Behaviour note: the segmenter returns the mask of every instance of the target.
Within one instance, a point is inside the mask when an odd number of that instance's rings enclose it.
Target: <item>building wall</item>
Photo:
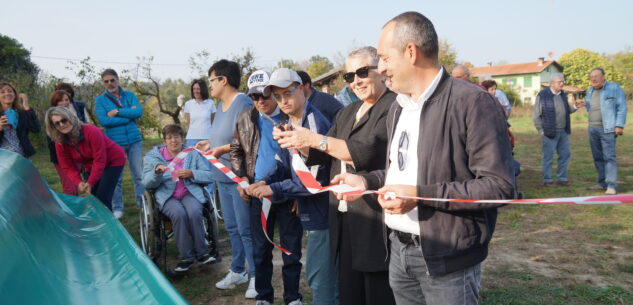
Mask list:
[[[534,104],[536,95],[542,90],[541,82],[550,82],[551,74],[553,73],[560,72],[556,66],[551,65],[539,73],[520,74],[510,75],[493,76],[492,79],[499,83],[507,84],[516,92],[518,93],[523,104]]]

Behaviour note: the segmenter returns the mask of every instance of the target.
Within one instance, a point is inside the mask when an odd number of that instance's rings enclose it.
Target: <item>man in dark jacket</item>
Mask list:
[[[307,103],[309,103],[318,110],[332,123],[333,123],[338,112],[344,107],[343,104],[330,94],[319,91],[312,87],[311,79],[307,72],[303,71],[298,71],[297,73],[300,77],[302,81],[304,94],[307,99]]]
[[[448,202],[395,198],[383,195],[388,192],[401,196],[466,199],[507,199],[513,196],[513,179],[511,150],[504,116],[490,95],[476,87],[453,78],[439,65],[437,35],[430,20],[416,12],[406,12],[392,19],[382,29],[378,45],[379,64],[378,69],[390,80],[391,88],[399,94],[387,117],[389,155],[386,169],[359,176],[347,174],[336,176],[332,183],[344,182],[353,186],[370,189],[380,188],[379,202],[385,211],[385,223],[392,229],[389,274],[397,304],[477,304],[480,288],[481,262],[486,258],[496,221],[498,204]],[[340,196],[352,201],[350,196]]]
[[[231,165],[236,175],[248,182],[255,183],[263,179],[275,164],[275,155],[279,152],[279,147],[272,137],[273,124],[267,118],[273,119],[277,125],[282,121],[287,121],[288,116],[280,111],[275,102],[270,96],[263,96],[263,89],[269,80],[269,72],[260,70],[253,73],[248,80],[248,94],[254,103],[254,107],[244,111],[238,116],[235,133],[229,150]],[[272,237],[275,223],[278,222],[281,245],[294,254],[282,256],[283,261],[282,276],[284,284],[284,302],[287,304],[301,300],[302,296],[299,292],[300,275],[302,266],[301,257],[302,235],[303,231],[300,220],[292,210],[293,200],[281,200],[273,202],[268,215],[267,234]],[[250,202],[250,224],[253,243],[253,254],[257,276],[255,280],[256,300],[272,304],[274,301],[274,292],[272,284],[273,269],[272,256],[273,245],[266,239],[261,222],[262,202],[259,198],[249,198],[245,190],[238,185],[237,187],[241,197]]]
[[[307,249],[306,270],[307,282],[313,293],[313,304],[338,304],[337,297],[337,278],[335,264],[330,258],[330,253],[328,222],[328,193],[312,194],[306,190],[291,166],[292,154],[287,150],[281,149],[275,167],[264,180],[265,184],[254,185],[249,189],[250,195],[260,198],[271,195],[273,200],[279,200],[296,199],[300,219],[303,227],[307,234]],[[296,72],[286,68],[282,68],[273,72],[270,80],[264,91],[264,95],[271,94],[281,110],[289,116],[288,125],[300,126],[321,134],[326,133],[330,127],[330,123],[320,112],[307,102],[302,90],[302,82]],[[310,169],[313,176],[323,185],[327,185],[329,180],[329,165],[318,165]]]

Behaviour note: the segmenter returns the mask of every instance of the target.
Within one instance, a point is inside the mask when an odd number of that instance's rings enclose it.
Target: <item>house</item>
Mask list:
[[[524,63],[503,65],[491,65],[483,67],[479,67],[471,68],[471,75],[482,79],[493,79],[498,83],[502,83],[511,87],[515,92],[519,94],[521,102],[525,104],[534,104],[536,95],[544,88],[543,83],[549,83],[552,73],[562,73],[563,67],[554,60],[546,60],[542,57],[536,61]]]
[[[329,93],[331,83],[340,77],[343,73],[343,67],[339,66],[334,68],[327,72],[317,77],[312,80],[312,86],[319,88],[322,92]],[[331,90],[336,93],[336,88],[335,90]]]

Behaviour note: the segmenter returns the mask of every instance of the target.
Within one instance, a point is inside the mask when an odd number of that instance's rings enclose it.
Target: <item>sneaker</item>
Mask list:
[[[189,270],[193,264],[193,261],[191,260],[181,260],[174,269],[174,272],[185,272]]]
[[[303,305],[301,301],[301,299],[296,299],[298,300],[295,300],[289,303],[288,305]]]
[[[217,262],[217,259],[208,253],[205,254],[197,258],[198,264],[198,265],[202,265],[213,264]]]
[[[572,185],[571,181],[558,181],[557,184],[559,186],[567,187]]]
[[[231,289],[236,287],[234,286],[244,283],[248,282],[248,273],[244,272],[240,274],[236,273],[231,270],[229,270],[229,271],[225,277],[220,281],[215,284],[216,288],[221,289]]]
[[[123,215],[123,211],[118,210],[114,210],[116,211],[113,211],[113,214],[116,219],[120,219]]]
[[[616,195],[617,193],[615,189],[616,188],[610,187],[608,187],[605,193],[607,195]]]
[[[596,185],[585,188],[588,190],[604,190],[608,189],[606,187],[599,184],[596,184]]]
[[[255,304],[256,305],[272,305],[272,303],[265,300],[257,300]]]
[[[257,292],[255,288],[255,277],[251,277],[248,287],[248,288],[245,293],[245,298],[250,299],[255,299],[257,296]]]

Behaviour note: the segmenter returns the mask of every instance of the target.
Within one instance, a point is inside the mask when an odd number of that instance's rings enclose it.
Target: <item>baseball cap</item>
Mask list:
[[[257,70],[251,74],[247,81],[247,85],[249,89],[247,93],[249,95],[255,93],[262,94],[264,88],[268,83],[270,79],[270,72],[262,70]]]
[[[270,95],[271,87],[273,86],[281,88],[285,88],[289,87],[292,83],[296,82],[302,84],[301,78],[299,76],[296,72],[290,69],[286,68],[281,68],[274,71],[270,77],[268,84],[264,88],[263,93],[266,97]]]

